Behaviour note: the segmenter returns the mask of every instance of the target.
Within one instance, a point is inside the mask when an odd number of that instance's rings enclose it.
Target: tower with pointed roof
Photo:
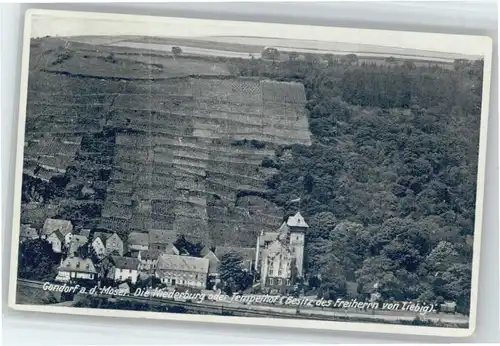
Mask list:
[[[297,273],[299,277],[302,277],[304,272],[303,268],[304,262],[305,233],[309,227],[299,210],[295,215],[289,217],[286,224],[289,230],[289,234],[290,240],[289,240],[291,252],[296,261]]]

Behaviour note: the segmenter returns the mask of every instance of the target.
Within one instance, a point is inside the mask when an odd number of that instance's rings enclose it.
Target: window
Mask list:
[[[280,278],[277,279],[277,284],[280,285],[282,284],[282,279]]]
[[[273,278],[269,278],[269,283],[270,285],[274,285],[274,279]]]
[[[282,271],[281,267],[278,271],[278,276],[281,276],[282,275]]]
[[[289,286],[291,285],[291,280],[289,279],[286,280],[286,285]]]

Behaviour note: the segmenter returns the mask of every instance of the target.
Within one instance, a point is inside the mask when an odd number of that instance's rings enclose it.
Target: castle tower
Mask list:
[[[292,252],[292,256],[296,259],[297,273],[299,277],[302,277],[304,273],[303,267],[304,259],[305,233],[309,227],[302,216],[299,211],[295,215],[288,218],[287,225],[290,230],[290,248]]]

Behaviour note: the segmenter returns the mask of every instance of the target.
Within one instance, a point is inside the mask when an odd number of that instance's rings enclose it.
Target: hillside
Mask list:
[[[225,63],[169,57],[152,57],[135,50],[110,55],[105,49],[74,43],[58,46],[56,40],[35,41],[29,89],[24,173],[26,184],[31,178],[41,192],[42,200],[26,190],[22,222],[40,224],[45,216],[67,217],[80,226],[116,231],[125,236],[133,230],[170,229],[197,237],[207,244],[228,245],[254,245],[255,236],[263,229],[272,229],[278,226],[283,212],[264,197],[269,193],[266,181],[275,172],[275,168],[261,167],[265,158],[273,159],[277,145],[310,144],[303,85],[291,82],[274,82],[266,78],[229,77]],[[55,194],[43,186],[57,186]],[[43,49],[53,50],[49,56],[41,54]],[[50,211],[42,212],[37,201]]]

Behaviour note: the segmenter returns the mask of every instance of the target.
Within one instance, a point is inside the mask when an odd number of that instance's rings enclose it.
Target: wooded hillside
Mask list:
[[[311,284],[318,286],[324,296],[338,297],[346,294],[347,282],[356,282],[358,294],[373,292],[374,283],[379,283],[379,291],[384,299],[418,299],[427,303],[448,299],[457,301],[460,311],[468,311],[474,226],[476,184],[482,80],[482,61],[457,61],[449,68],[434,66],[417,66],[411,62],[390,63],[383,65],[358,63],[355,56],[340,61],[331,58],[325,63],[311,57],[303,61],[293,59],[279,64],[258,60],[234,62],[234,70],[245,76],[266,76],[277,80],[300,81],[305,85],[308,102],[310,128],[313,142],[311,146],[295,145],[280,148],[276,163],[269,160],[262,163],[278,168],[278,173],[268,180],[268,185],[275,190],[270,199],[291,214],[296,207],[288,201],[301,196],[303,214],[308,218],[311,230],[307,237],[308,270]],[[321,282],[313,277],[321,273]]]

